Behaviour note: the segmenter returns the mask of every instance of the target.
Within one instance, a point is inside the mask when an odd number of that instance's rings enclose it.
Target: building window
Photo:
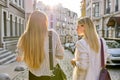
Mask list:
[[[120,26],[118,25],[117,24],[115,31],[115,36],[116,38],[120,38]]]
[[[115,9],[115,11],[118,11],[119,5],[119,4],[118,0],[116,0]]]
[[[21,34],[21,19],[19,19],[19,37]]]
[[[105,13],[108,13],[106,14],[110,13],[110,10],[111,4],[110,0],[106,0],[105,5],[106,8],[104,9],[106,10]]]
[[[109,37],[109,28],[107,27],[106,33],[106,37]]]
[[[14,1],[17,3],[17,0]]]
[[[4,23],[3,21],[4,25],[4,36],[7,36],[7,25],[6,18],[7,20],[6,16],[6,12],[3,12],[3,15],[4,19],[3,17],[4,21],[3,19]]]
[[[50,22],[50,27],[53,28],[53,22]]]
[[[107,0],[107,7],[110,7],[111,5],[111,4],[110,0]]]
[[[96,29],[98,34],[99,34],[99,29],[100,29],[99,25],[96,25]]]
[[[118,30],[118,33],[117,38],[120,38],[120,30]]]
[[[96,25],[96,29],[99,30],[100,29],[99,25]]]
[[[24,31],[24,20],[22,20],[22,34]]]
[[[53,20],[53,15],[51,13],[50,20]]]
[[[12,19],[13,21],[12,16],[11,14],[10,17],[10,36],[14,35],[13,34],[12,31],[13,33],[13,27],[12,29],[13,24]]]
[[[15,33],[17,37],[17,17],[15,17]]]
[[[24,0],[22,0],[22,6],[24,9]]]
[[[93,15],[94,17],[98,17],[99,15],[99,2],[95,2],[97,3],[93,3]]]
[[[19,0],[19,4],[21,7],[21,0]]]
[[[91,11],[90,7],[87,11],[87,16],[90,17],[91,17]]]

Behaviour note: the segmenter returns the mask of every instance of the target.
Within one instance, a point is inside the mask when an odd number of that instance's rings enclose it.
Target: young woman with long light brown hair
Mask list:
[[[31,15],[28,21],[26,28],[24,32],[19,39],[17,46],[18,56],[17,55],[17,60],[19,61],[23,60],[26,64],[27,65],[30,72],[30,74],[34,75],[38,77],[39,77],[40,80],[49,80],[49,77],[46,77],[52,75],[51,70],[50,72],[49,61],[49,39],[48,32],[51,31],[52,33],[52,41],[53,57],[53,61],[54,67],[57,63],[57,62],[56,58],[60,59],[64,58],[63,57],[64,50],[61,44],[60,39],[57,33],[53,30],[48,30],[48,20],[46,15],[45,14],[45,13],[38,11],[34,11]],[[29,80],[37,80],[34,78],[30,79],[29,77]]]
[[[77,32],[79,36],[83,36],[83,38],[77,41],[76,44],[75,58],[71,61],[71,63],[74,67],[73,76],[73,80],[98,80],[100,71],[101,69],[101,52],[100,54],[101,47],[100,42],[100,38],[97,33],[96,29],[91,19],[87,17],[85,17],[78,20]],[[103,38],[102,40],[104,44],[104,53],[107,53],[107,49],[106,44]],[[106,55],[105,56],[106,58]]]

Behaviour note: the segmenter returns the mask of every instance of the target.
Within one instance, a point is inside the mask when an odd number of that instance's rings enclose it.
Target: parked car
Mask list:
[[[74,53],[75,49],[75,43],[71,42],[72,43],[65,43],[64,48],[67,49],[73,53]]]
[[[70,44],[71,43],[65,43],[64,46],[65,49],[68,49]]]
[[[75,43],[71,43],[69,46],[71,52],[74,53],[75,51]]]
[[[108,47],[108,54],[107,61],[107,65],[120,65],[120,43],[119,43],[115,41],[106,41],[106,43]]]

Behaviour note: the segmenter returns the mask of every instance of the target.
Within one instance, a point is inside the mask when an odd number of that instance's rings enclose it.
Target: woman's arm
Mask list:
[[[55,56],[59,59],[63,59],[64,53],[64,49],[62,45],[58,34],[56,32],[56,42],[57,40],[56,44],[57,42],[56,47],[56,51]]]
[[[70,62],[75,66],[82,70],[87,70],[87,69],[89,65],[89,58],[87,48],[84,48],[86,47],[81,44],[83,43],[77,42],[76,45],[75,55],[75,59],[74,59]]]

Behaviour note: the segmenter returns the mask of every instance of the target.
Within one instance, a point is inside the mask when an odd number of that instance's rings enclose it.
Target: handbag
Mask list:
[[[52,31],[49,31],[49,56],[50,70],[54,73],[52,74],[54,75],[50,76],[50,80],[67,80],[65,73],[64,73],[59,64],[57,64],[54,68],[53,65],[53,57],[52,44]]]
[[[101,66],[102,68],[100,72],[99,79],[100,80],[111,80],[111,79],[110,75],[108,71],[105,67],[104,58],[104,51],[102,39],[100,39],[101,45]]]

